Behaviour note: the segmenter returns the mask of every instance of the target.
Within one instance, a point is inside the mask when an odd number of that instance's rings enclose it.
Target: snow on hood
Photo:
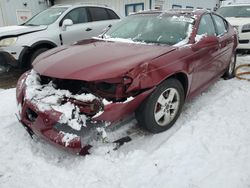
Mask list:
[[[106,41],[113,42],[117,42],[130,43],[135,44],[150,45],[154,45],[154,43],[137,42],[136,42],[131,39],[117,38],[111,38],[111,37],[107,35],[103,35],[105,36],[105,38],[93,37],[93,39]]]
[[[72,79],[90,81],[112,78],[120,76],[139,65],[142,63],[147,62],[162,55],[171,52],[177,48],[172,46],[150,45],[145,45],[129,43],[119,42],[113,42],[97,40],[92,39],[92,42],[86,43],[83,45],[77,44],[73,46],[67,47],[65,46],[54,49],[44,53],[36,59],[33,64],[34,70],[36,70],[39,74],[51,77],[65,79]]]
[[[74,98],[78,100],[85,101],[92,101],[99,98],[91,94],[72,95],[72,93],[67,90],[60,90],[55,88],[51,82],[49,84],[41,85],[40,82],[40,78],[38,74],[33,70],[28,74],[25,83],[26,85],[25,98],[33,103],[37,107],[39,111],[43,111],[54,110],[63,114],[60,117],[59,123],[68,124],[72,128],[76,130],[80,130],[82,126],[86,126],[87,116],[79,113],[79,108],[75,105],[69,102],[62,104],[62,99],[66,97],[70,98]]]
[[[43,26],[43,25],[41,26],[14,26],[0,27],[0,38],[6,36],[10,35],[13,36],[25,34],[34,32],[44,30],[48,27],[47,26]]]

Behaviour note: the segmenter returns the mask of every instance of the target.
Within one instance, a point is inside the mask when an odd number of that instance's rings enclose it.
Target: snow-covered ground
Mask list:
[[[243,188],[250,187],[250,82],[233,79],[227,81],[221,80],[212,86],[205,92],[191,102],[186,104],[180,118],[172,129],[160,134],[143,136],[123,146],[117,151],[106,153],[108,146],[101,146],[93,150],[91,155],[84,157],[69,154],[54,147],[41,140],[36,142],[31,139],[23,128],[18,122],[14,114],[17,110],[15,98],[15,89],[0,90],[0,188],[29,187],[82,187],[90,188],[94,187],[121,188],[155,187],[160,188],[166,187],[175,188],[189,187],[194,188],[202,187],[213,188]],[[250,62],[250,56],[243,56],[238,58],[238,64]]]

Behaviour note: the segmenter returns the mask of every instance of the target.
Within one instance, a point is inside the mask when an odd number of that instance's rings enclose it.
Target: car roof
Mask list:
[[[108,8],[110,9],[107,5],[103,4],[96,4],[82,3],[75,3],[71,4],[59,4],[52,6],[52,8],[55,7],[53,8],[58,7],[72,8],[83,7],[95,7]]]
[[[181,9],[177,9],[163,10],[149,10],[141,11],[134,14],[165,14],[182,15],[199,16],[205,13],[209,12],[211,12],[205,9],[189,9],[185,8],[187,9],[182,8],[184,9],[179,8]]]

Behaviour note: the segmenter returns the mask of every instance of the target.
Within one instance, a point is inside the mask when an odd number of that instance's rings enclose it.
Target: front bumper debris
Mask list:
[[[82,155],[88,154],[91,147],[96,145],[94,144],[99,141],[111,143],[114,143],[119,146],[131,140],[124,134],[112,135],[112,139],[107,139],[105,131],[111,132],[118,129],[117,122],[118,122],[129,117],[142,102],[153,90],[153,88],[143,92],[132,98],[123,102],[110,102],[105,104],[97,98],[91,94],[87,95],[85,94],[79,97],[62,90],[46,90],[46,86],[37,87],[33,85],[30,90],[26,89],[26,77],[31,74],[28,72],[21,76],[18,82],[16,94],[19,112],[20,121],[31,137],[35,134],[36,136],[40,137],[57,146],[71,152]],[[41,109],[41,102],[38,102],[40,96],[36,96],[40,92],[46,93],[46,97],[41,99],[45,99],[50,105],[43,105]],[[71,107],[73,104],[77,105],[69,110],[72,110],[69,116],[66,108],[64,112],[62,107],[66,104],[70,104],[66,107]],[[91,98],[92,103],[80,100],[82,96],[89,98]],[[66,101],[61,95],[61,91],[68,95]],[[29,80],[31,84],[37,84],[39,81],[35,79],[33,80]],[[35,96],[33,92],[31,97],[28,92],[35,90]],[[56,97],[57,105],[55,108],[54,97]],[[77,120],[83,116],[84,122]],[[95,114],[92,113],[99,109],[99,113]],[[72,126],[79,123],[79,127]],[[52,96],[54,92],[57,93],[56,96]],[[76,113],[84,113],[81,115],[77,115]],[[77,101],[71,97],[78,98]],[[66,119],[71,117],[71,119]]]
[[[20,121],[31,137],[35,134],[36,135],[48,141],[53,144],[70,152],[82,155],[86,155],[90,152],[88,151],[92,146],[92,142],[100,140],[101,136],[97,128],[107,128],[107,122],[102,120],[93,120],[91,119],[86,122],[86,127],[83,127],[79,130],[72,129],[71,127],[66,124],[62,124],[58,122],[61,116],[61,113],[56,111],[46,111],[44,112],[38,111],[36,106],[30,102],[26,100],[24,100],[19,114],[21,118]],[[110,104],[117,112],[122,117],[129,112],[134,110],[134,105],[139,103],[146,96],[145,94],[137,97],[135,100],[125,104]],[[127,136],[122,136],[121,138],[117,138],[111,141],[121,146],[124,142],[129,142],[129,139],[125,138]],[[110,117],[115,112],[110,107],[106,107],[112,111],[107,111],[107,115],[104,110],[103,117],[110,119],[114,119]],[[115,130],[115,123],[109,125],[108,128],[110,131]],[[118,121],[121,119],[117,119],[117,123]],[[117,115],[114,117],[118,117]]]

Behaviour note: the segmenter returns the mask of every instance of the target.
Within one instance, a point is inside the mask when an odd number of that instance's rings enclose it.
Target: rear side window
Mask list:
[[[106,9],[108,13],[109,17],[109,19],[119,19],[118,15],[113,11],[109,9]]]
[[[213,15],[214,20],[217,28],[217,33],[218,35],[222,35],[227,32],[227,27],[226,29],[225,21],[220,17],[216,15]]]
[[[77,8],[71,11],[65,16],[63,20],[68,19],[72,20],[73,22],[73,24],[78,24],[88,22],[88,18],[86,9],[84,8]]]
[[[198,31],[198,33],[196,34],[200,35],[204,35],[204,34],[209,36],[216,35],[214,24],[212,19],[210,15],[208,14],[204,15],[203,15],[201,19]]]
[[[89,9],[92,20],[92,21],[96,21],[107,20],[109,19],[108,11],[107,13],[106,9],[98,7],[90,7]]]

